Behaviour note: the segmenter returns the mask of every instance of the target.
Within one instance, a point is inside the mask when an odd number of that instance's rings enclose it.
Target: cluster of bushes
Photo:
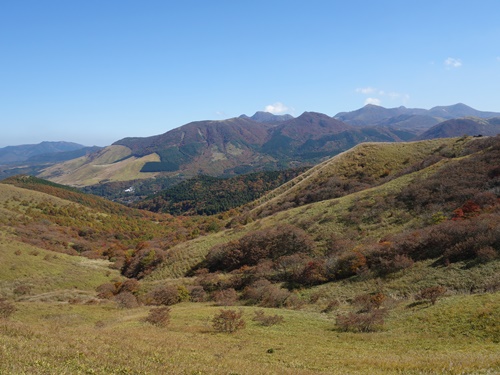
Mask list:
[[[99,286],[95,289],[99,298],[106,299],[111,299],[115,301],[120,307],[125,308],[133,308],[139,306],[140,302],[137,298],[140,286],[138,281],[134,279],[129,279],[123,282],[106,283]]]
[[[279,226],[253,232],[235,241],[213,247],[209,252],[201,266],[207,268],[209,272],[231,272],[231,278],[235,289],[242,289],[257,280],[263,278],[278,282],[285,282],[291,285],[315,285],[326,281],[323,264],[318,260],[315,244],[307,233],[301,229],[291,225],[279,225]]]
[[[449,214],[459,206],[471,199],[480,204],[487,204],[493,197],[497,198],[500,194],[500,135],[478,142],[472,142],[471,147],[489,147],[488,152],[478,152],[457,162],[451,162],[446,164],[435,173],[424,178],[419,178],[403,188],[397,196],[396,201],[401,203],[414,212],[420,213],[428,210],[441,211]],[[490,193],[484,197],[483,193]],[[478,150],[474,149],[469,152]]]
[[[387,239],[374,246],[367,254],[367,263],[370,268],[384,274],[395,271],[406,265],[411,267],[412,261],[441,258],[444,264],[460,261],[488,261],[497,258],[500,254],[500,214],[484,214],[483,215],[465,220],[455,221],[451,220],[417,230],[406,232]]]

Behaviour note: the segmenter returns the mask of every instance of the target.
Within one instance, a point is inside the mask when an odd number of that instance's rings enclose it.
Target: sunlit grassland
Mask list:
[[[7,321],[0,322],[0,373],[31,374],[462,374],[494,374],[500,372],[500,310],[500,293],[483,295],[453,296],[439,301],[435,306],[423,305],[412,306],[409,302],[402,302],[391,311],[384,331],[372,333],[344,333],[336,330],[334,316],[303,310],[278,310],[266,309],[266,313],[283,315],[285,320],[282,324],[265,328],[252,321],[254,307],[243,307],[247,328],[232,334],[214,333],[209,320],[220,308],[208,304],[185,303],[173,306],[171,324],[165,328],[157,328],[142,321],[148,312],[148,308],[121,310],[110,304],[100,305],[74,305],[57,303],[17,303],[18,311]]]
[[[12,297],[16,287],[23,286],[30,291],[15,297],[23,299],[41,299],[51,300],[64,299],[93,294],[96,287],[111,280],[121,278],[118,271],[109,268],[110,263],[103,260],[93,260],[81,257],[71,256],[42,249],[23,243],[15,241],[14,237],[0,230],[0,263],[1,267],[0,278],[0,293],[5,297]]]
[[[56,165],[48,168],[39,175],[43,178],[50,178],[51,181],[74,186],[86,186],[98,183],[103,180],[110,181],[123,181],[137,179],[154,177],[157,173],[144,173],[140,172],[146,162],[159,161],[159,156],[156,154],[151,154],[140,158],[134,157],[129,157],[132,151],[124,146],[115,145],[104,148],[97,156],[92,159],[88,156],[62,163]]]

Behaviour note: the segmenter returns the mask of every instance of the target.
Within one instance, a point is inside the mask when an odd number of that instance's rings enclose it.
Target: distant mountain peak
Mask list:
[[[257,111],[253,116],[249,117],[245,115],[240,116],[240,117],[245,118],[249,118],[253,120],[254,121],[262,123],[278,123],[289,120],[293,119],[294,117],[288,114],[280,115],[276,115],[268,112],[262,111]]]

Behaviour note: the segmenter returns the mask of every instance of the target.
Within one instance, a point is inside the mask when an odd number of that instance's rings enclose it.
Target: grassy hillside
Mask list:
[[[150,265],[161,260],[165,250],[176,244],[199,236],[209,231],[216,230],[219,226],[217,218],[175,218],[169,215],[155,214],[126,207],[95,196],[81,193],[73,189],[33,177],[19,176],[4,180],[0,185],[0,228],[4,228],[19,241],[41,248],[71,255],[81,255],[94,259],[109,259],[115,263],[115,267],[120,268],[139,250],[146,248],[155,254],[149,261],[141,263],[141,272],[146,272]]]
[[[81,187],[109,181],[126,181],[136,179],[153,178],[156,174],[154,173],[145,173],[141,171],[146,163],[159,161],[159,156],[154,153],[140,157],[131,156],[131,150],[124,146],[114,145],[95,153],[49,167],[39,174],[40,178],[48,179],[58,183]]]
[[[12,235],[4,230],[0,230],[0,264],[2,265],[0,275],[0,296],[23,301],[66,301],[76,298],[87,300],[95,298],[95,288],[104,283],[120,279],[119,270],[112,270],[110,261],[71,256],[64,254],[60,254],[17,241]]]
[[[251,206],[257,216],[267,215],[271,213],[319,201],[336,198],[371,187],[376,186],[402,175],[407,174],[426,167],[446,157],[451,158],[458,156],[471,139],[440,139],[423,142],[399,143],[363,143],[312,168],[304,174],[255,201]]]

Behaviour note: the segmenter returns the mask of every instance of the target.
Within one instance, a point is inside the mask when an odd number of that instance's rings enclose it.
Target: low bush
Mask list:
[[[374,294],[365,294],[355,297],[352,303],[358,310],[358,312],[369,312],[376,309],[380,309],[382,305],[387,298],[386,294],[380,293],[376,293]]]
[[[23,284],[16,286],[13,290],[13,292],[14,294],[19,296],[28,295],[31,293],[31,286],[24,284]]]
[[[171,311],[170,307],[164,306],[165,307],[154,308],[150,310],[148,316],[144,319],[145,321],[146,322],[159,327],[166,327],[170,322],[170,311]]]
[[[331,312],[335,310],[339,307],[340,303],[338,300],[333,300],[332,298],[327,304],[321,311],[323,313],[327,313]]]
[[[16,310],[15,305],[5,300],[0,299],[0,318],[1,318],[5,319],[10,317]]]
[[[381,309],[377,309],[369,312],[363,313],[358,313],[350,312],[345,315],[338,315],[336,321],[337,328],[341,331],[346,332],[374,332],[379,330],[383,328],[385,315],[385,311]]]
[[[100,285],[96,288],[97,295],[99,298],[108,299],[112,298],[112,297],[118,293],[118,289],[116,285],[117,284],[109,283],[105,283]]]
[[[149,293],[150,299],[150,304],[155,305],[163,305],[167,306],[175,304],[180,302],[179,290],[176,286],[166,285],[167,286],[162,286],[155,289]]]
[[[135,308],[139,306],[138,300],[137,299],[135,295],[127,291],[123,291],[116,295],[114,298],[115,301],[120,308]]]
[[[256,309],[254,318],[252,320],[258,323],[263,326],[270,326],[283,323],[284,319],[284,317],[279,315],[265,315],[264,311],[262,310],[257,310]]]
[[[258,280],[244,290],[243,294],[243,298],[247,300],[251,304],[256,304],[265,307],[273,307],[277,308],[282,307],[286,304],[287,299],[289,298],[291,294],[288,290],[281,288],[277,285],[273,284],[267,280],[263,279]]]
[[[241,310],[238,311],[229,309],[227,310],[221,309],[219,313],[214,316],[212,320],[212,326],[215,331],[219,332],[228,333],[232,333],[238,330],[242,329],[246,326],[246,322],[243,318],[243,311]]]
[[[193,285],[195,286],[190,286],[187,288],[189,293],[191,303],[192,302],[205,302],[207,299],[207,294],[202,286],[198,285]]]
[[[225,290],[215,291],[213,294],[213,298],[215,302],[218,306],[228,306],[236,304],[238,300],[238,295],[234,288],[230,288]]]
[[[429,300],[433,306],[437,301],[437,300],[445,294],[447,290],[445,287],[441,286],[433,286],[424,289],[419,292],[416,296],[417,301],[418,300]]]

